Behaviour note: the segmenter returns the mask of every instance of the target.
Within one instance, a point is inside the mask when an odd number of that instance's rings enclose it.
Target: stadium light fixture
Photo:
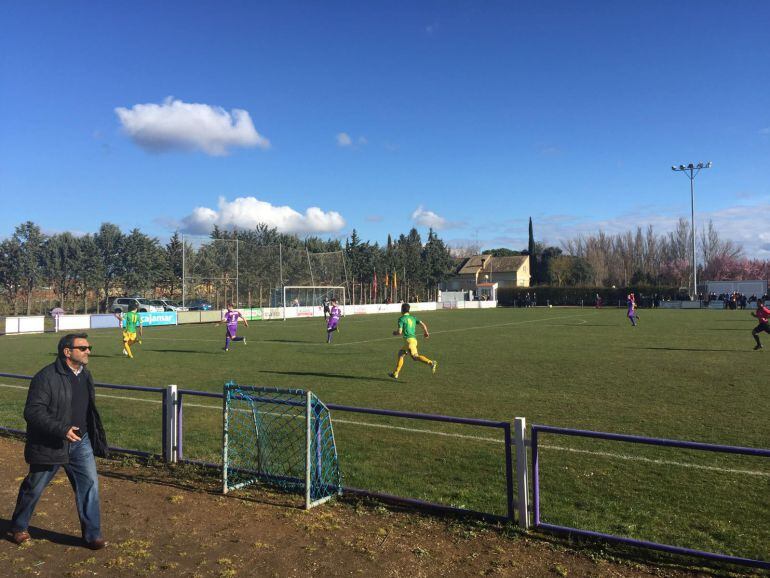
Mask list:
[[[692,251],[692,260],[691,258],[693,272],[692,273],[693,284],[692,289],[692,299],[696,299],[698,295],[697,290],[697,267],[695,230],[694,211],[694,179],[700,171],[705,168],[711,168],[712,164],[710,161],[706,163],[701,162],[696,165],[690,162],[687,166],[680,164],[678,168],[672,165],[671,169],[678,172],[682,172],[690,179],[691,199],[691,219]]]

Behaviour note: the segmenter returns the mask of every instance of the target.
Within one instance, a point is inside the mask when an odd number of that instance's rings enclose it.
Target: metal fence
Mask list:
[[[530,528],[527,448],[531,448],[532,512],[535,529],[594,538],[682,555],[695,556],[722,562],[770,569],[770,561],[750,559],[607,534],[583,529],[544,523],[539,516],[541,506],[539,441],[541,434],[545,433],[722,453],[763,457],[770,457],[770,449],[730,446],[563,428],[537,424],[532,425],[530,439],[526,439],[526,419],[514,418],[514,433],[509,422],[348,406],[336,404],[326,404],[331,411],[364,414],[495,429],[502,431],[505,466],[505,490],[506,516],[461,508],[414,498],[389,494],[360,488],[342,487],[346,493],[370,497],[388,502],[418,507],[443,512],[475,515],[485,519],[515,523],[524,529]],[[172,463],[180,462],[220,469],[223,464],[184,458],[184,402],[187,397],[223,399],[222,393],[179,389],[175,384],[165,387],[153,387],[95,383],[98,388],[152,393],[160,396],[162,405],[161,420],[162,454],[111,446],[113,451],[139,456],[156,457]],[[0,373],[0,377],[31,380],[31,376],[6,373]],[[1,426],[0,431],[21,434],[25,431]],[[516,472],[513,466],[514,454],[516,458]]]
[[[737,455],[745,455],[763,457],[770,457],[770,450],[764,449],[722,445],[629,435],[590,431],[533,424],[531,431],[533,503],[534,527],[554,532],[602,539],[603,540],[683,555],[696,556],[717,561],[763,568],[770,568],[770,562],[739,557],[620,536],[571,527],[542,523],[540,515],[540,472],[539,441],[541,433],[590,438],[631,443],[723,453]]]

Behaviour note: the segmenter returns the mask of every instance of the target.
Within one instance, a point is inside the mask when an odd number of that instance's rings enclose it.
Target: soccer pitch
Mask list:
[[[770,448],[768,353],[752,351],[751,328],[756,324],[748,311],[642,310],[639,326],[632,329],[623,309],[535,309],[457,310],[415,314],[430,327],[431,339],[420,339],[420,352],[440,363],[435,376],[428,366],[407,359],[398,381],[389,378],[402,340],[391,335],[398,315],[344,317],[332,345],[326,345],[323,319],[257,322],[239,330],[249,344],[235,343],[224,353],[224,326],[190,326],[147,328],[134,360],[124,359],[118,330],[96,330],[89,333],[94,348],[90,368],[99,382],[219,391],[226,381],[263,386],[310,389],[327,403],[508,421],[520,415],[530,423],[740,446]],[[770,460],[766,459],[546,435],[541,440],[542,521],[551,523],[765,560],[770,557]],[[344,485],[505,514],[505,466],[502,438],[497,430],[332,411]],[[111,445],[160,452],[160,397],[99,389],[98,401]],[[221,406],[216,399],[185,397],[185,458],[219,461],[221,440]],[[54,359],[57,334],[0,337],[1,372],[32,374]],[[0,390],[0,424],[21,429],[26,382],[3,378]]]

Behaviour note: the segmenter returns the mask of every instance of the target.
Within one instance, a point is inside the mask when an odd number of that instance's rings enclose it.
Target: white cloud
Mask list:
[[[251,229],[260,224],[265,224],[286,233],[309,234],[335,233],[343,229],[346,223],[343,217],[336,211],[325,212],[317,207],[309,207],[303,214],[287,206],[275,206],[267,202],[258,200],[254,197],[239,197],[229,202],[223,197],[219,197],[217,210],[206,207],[196,207],[193,212],[182,220],[181,230],[188,233],[199,234],[208,234],[215,224],[224,229]]]
[[[270,141],[257,132],[247,111],[235,108],[229,113],[220,107],[195,103],[188,103],[168,97],[162,104],[136,104],[131,109],[120,107],[114,109],[124,130],[137,145],[150,152],[161,152],[173,150],[199,150],[213,156],[226,155],[231,147],[258,147],[264,149],[270,148]]]
[[[348,147],[352,145],[352,140],[350,136],[344,132],[340,132],[342,133],[338,133],[336,137],[337,145],[341,147]]]
[[[444,218],[431,211],[424,210],[423,206],[419,206],[411,215],[412,220],[419,226],[428,227],[438,230],[446,228],[449,224],[447,220]]]
[[[336,142],[338,147],[344,148],[348,148],[357,149],[366,146],[368,143],[368,139],[362,135],[355,139],[349,134],[345,132],[341,132],[336,135]]]

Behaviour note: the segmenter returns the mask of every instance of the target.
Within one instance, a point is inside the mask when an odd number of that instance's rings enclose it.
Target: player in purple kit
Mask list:
[[[632,325],[632,326],[636,327],[638,321],[638,317],[636,313],[636,309],[637,307],[634,294],[630,293],[627,298],[627,302],[628,310],[627,315]]]
[[[339,331],[338,324],[342,313],[340,308],[338,306],[336,299],[331,299],[331,308],[329,312],[329,317],[327,323],[327,343],[332,343],[332,336],[335,331]]]
[[[239,311],[234,310],[234,305],[231,303],[227,303],[227,311],[224,313],[222,321],[219,323],[226,322],[226,338],[224,351],[229,351],[230,342],[241,341],[246,346],[246,341],[245,337],[236,337],[239,320],[243,320],[246,327],[248,327],[248,322]]]

